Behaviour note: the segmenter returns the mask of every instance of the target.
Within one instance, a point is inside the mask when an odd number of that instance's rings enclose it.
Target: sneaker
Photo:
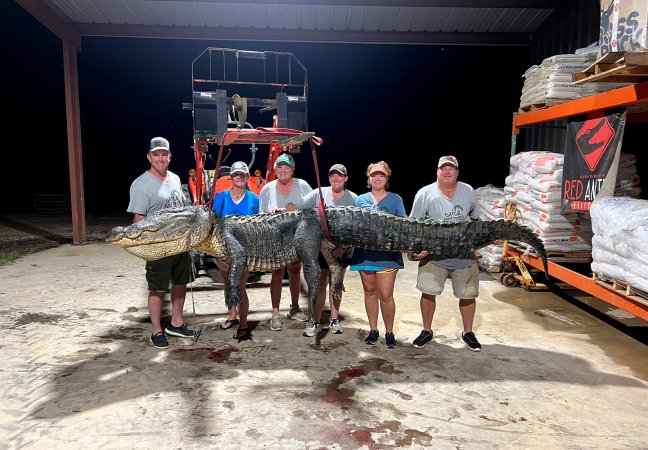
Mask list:
[[[271,330],[275,331],[279,331],[283,329],[283,325],[281,317],[282,316],[278,313],[273,313],[271,319]]]
[[[303,331],[303,336],[307,337],[311,337],[315,336],[322,331],[322,327],[320,323],[314,321],[310,321],[307,326],[304,332]]]
[[[194,337],[194,331],[187,328],[187,327],[184,323],[179,326],[174,326],[171,324],[164,330],[167,334],[179,337]]]
[[[433,339],[433,333],[432,331],[422,330],[418,337],[413,341],[413,346],[416,348],[421,348],[423,347]]]
[[[153,345],[154,347],[162,349],[164,348],[168,348],[169,346],[168,342],[164,333],[165,332],[158,332],[160,333],[152,334],[150,337],[150,341]]]
[[[379,334],[378,330],[371,330],[368,335],[364,340],[365,343],[369,345],[376,345],[377,342],[379,338]]]
[[[341,334],[343,333],[343,329],[340,323],[338,318],[334,318],[330,320],[329,328],[333,334]]]
[[[480,344],[475,336],[474,332],[463,332],[462,334],[462,338],[463,342],[467,345],[470,350],[473,351],[477,352],[481,351],[481,344]]]
[[[395,336],[393,332],[386,332],[385,335],[385,345],[389,348],[391,349],[396,347],[397,345]]]
[[[306,322],[309,318],[307,314],[302,311],[299,306],[291,306],[289,313],[287,315],[288,318],[302,322]]]

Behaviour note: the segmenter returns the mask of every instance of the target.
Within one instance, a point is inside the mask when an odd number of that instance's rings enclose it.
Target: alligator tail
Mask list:
[[[475,250],[486,246],[498,240],[505,240],[521,242],[527,244],[535,249],[542,260],[545,268],[545,273],[548,273],[546,251],[540,238],[529,229],[514,222],[498,221],[476,221],[451,224],[442,224],[433,221],[396,216],[382,212],[377,212],[355,207],[329,207],[326,211],[328,225],[334,242],[373,250],[407,252],[418,252],[426,250],[433,255],[442,255],[448,258],[470,259]]]

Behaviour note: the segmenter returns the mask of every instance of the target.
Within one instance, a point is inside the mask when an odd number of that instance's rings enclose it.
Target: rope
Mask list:
[[[317,185],[319,192],[318,211],[321,223],[322,228],[322,232],[325,238],[332,241],[332,237],[330,233],[326,219],[325,203],[324,202],[320,179],[319,175],[319,171],[316,153],[316,143],[320,146],[322,142],[321,139],[316,140],[312,138],[310,140],[313,159],[316,177]]]
[[[189,284],[191,296],[192,304],[192,323],[189,325],[196,330],[197,323],[195,301],[193,293],[193,280]],[[191,268],[194,281],[197,277],[197,270],[191,258],[191,253],[190,250],[187,254]],[[192,345],[196,344],[201,334],[203,326],[200,326],[194,333],[193,341]]]
[[[221,164],[222,154],[223,154],[225,138],[229,132],[226,132],[221,141],[222,142],[219,146],[219,152],[217,157],[215,173],[215,178],[212,182],[211,190],[208,201],[206,205],[208,209],[211,209],[216,193],[217,182]]]

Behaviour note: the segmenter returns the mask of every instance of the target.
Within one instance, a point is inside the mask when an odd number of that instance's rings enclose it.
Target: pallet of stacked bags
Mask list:
[[[591,268],[594,275],[599,279],[612,282],[620,282],[630,287],[630,291],[640,292],[644,295],[648,294],[648,235],[648,201],[629,197],[599,197],[592,204],[590,210],[594,235],[592,241],[592,259]]]
[[[505,191],[490,184],[483,187],[477,188],[475,192],[477,199],[477,215],[480,220],[489,221],[504,219],[505,205]],[[478,264],[481,269],[490,272],[500,272],[502,267],[502,260],[503,246],[492,244],[478,250]]]
[[[558,153],[543,151],[533,151],[516,154],[510,158],[510,173],[505,182],[506,201],[516,205],[518,223],[528,227],[541,237],[548,253],[589,253],[591,249],[591,238],[592,234],[590,220],[587,213],[563,212],[561,206],[561,193],[564,156]]]

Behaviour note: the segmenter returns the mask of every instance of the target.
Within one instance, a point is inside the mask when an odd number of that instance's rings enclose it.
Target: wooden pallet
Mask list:
[[[592,82],[631,83],[636,83],[648,80],[648,52],[611,52],[598,59],[596,62],[583,71],[575,73],[572,75],[573,85],[579,85]]]
[[[491,273],[501,273],[502,271],[502,266],[500,265],[501,266],[496,266],[484,267],[480,266],[480,270]]]
[[[560,262],[583,263],[590,263],[592,260],[592,255],[591,251],[580,251],[566,252],[548,251],[548,259],[554,262]]]
[[[576,251],[568,252],[548,251],[547,256],[548,260],[555,262],[587,263],[591,263],[592,259],[591,251]],[[522,244],[514,244],[509,242],[509,246],[518,250],[519,251],[524,252],[528,245]],[[537,256],[534,251],[533,255]]]
[[[518,109],[518,113],[524,113],[544,109],[553,106],[571,101],[572,100],[566,99],[558,99],[548,98],[544,102],[540,102],[529,105],[522,106]]]
[[[593,278],[596,283],[608,289],[622,294],[631,299],[648,306],[648,292],[635,288],[620,280],[609,280],[601,278],[595,274],[593,274]]]

